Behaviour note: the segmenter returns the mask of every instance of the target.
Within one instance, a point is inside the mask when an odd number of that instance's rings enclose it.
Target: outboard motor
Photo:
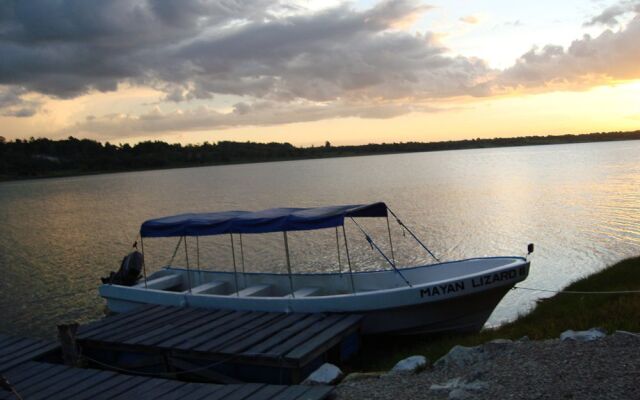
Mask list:
[[[129,286],[134,285],[140,277],[144,261],[143,254],[137,251],[134,251],[123,258],[120,268],[117,272],[111,272],[109,276],[101,278],[102,282],[106,284],[115,284]]]

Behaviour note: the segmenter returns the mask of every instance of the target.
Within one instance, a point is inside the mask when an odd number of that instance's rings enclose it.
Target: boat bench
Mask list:
[[[196,286],[191,289],[191,294],[224,294],[226,290],[228,283],[223,281],[213,281]],[[189,293],[188,290],[183,293]]]
[[[149,280],[148,279],[145,286],[144,280],[133,287],[139,287],[153,289],[162,290],[181,285],[182,283],[182,275],[176,274],[171,274]]]
[[[270,293],[272,286],[270,285],[257,285],[253,286],[249,286],[237,292],[236,295],[240,297],[245,297],[258,296],[267,295]]]
[[[298,298],[306,297],[311,296],[318,295],[321,290],[321,288],[317,287],[304,287],[299,289],[298,289],[293,292],[293,297]],[[288,294],[284,297],[291,297],[291,294]]]

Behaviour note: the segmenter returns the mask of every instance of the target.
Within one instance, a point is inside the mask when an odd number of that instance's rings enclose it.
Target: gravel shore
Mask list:
[[[640,399],[640,335],[618,332],[598,340],[586,342],[553,340],[537,341],[524,340],[511,342],[488,343],[471,349],[461,348],[463,357],[449,362],[440,362],[420,373],[384,374],[378,377],[364,377],[360,379],[343,381],[335,390],[336,398],[340,400],[355,399],[572,399]]]

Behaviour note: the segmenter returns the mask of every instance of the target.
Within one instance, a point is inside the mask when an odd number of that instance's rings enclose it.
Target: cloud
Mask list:
[[[33,100],[27,100],[22,97],[28,92],[25,88],[13,86],[15,87],[0,87],[0,116],[21,118],[28,117],[35,115],[41,106],[41,102]]]
[[[462,22],[469,24],[477,24],[481,21],[480,20],[477,16],[471,15],[467,15],[469,16],[464,16],[459,19]]]
[[[159,106],[144,114],[112,114],[99,117],[92,116],[63,131],[59,132],[57,136],[63,137],[78,133],[88,136],[95,136],[108,140],[125,137],[151,135],[161,132],[178,132],[228,128],[238,126],[269,126],[289,123],[308,122],[334,118],[356,117],[360,118],[379,119],[391,118],[412,112],[437,112],[441,110],[418,104],[354,104],[342,102],[334,102],[321,105],[303,102],[293,105],[287,105],[276,102],[262,101],[253,103],[240,102],[234,105],[231,111],[223,112],[204,106],[188,110],[173,110],[165,111]]]
[[[494,85],[499,88],[570,89],[579,89],[621,80],[631,80],[640,78],[640,22],[640,15],[636,15],[627,25],[617,31],[607,30],[595,38],[586,34],[582,39],[573,41],[567,49],[560,46],[548,45],[541,48],[534,48],[520,57],[513,66],[505,70],[496,78]]]
[[[626,0],[606,8],[600,13],[584,23],[585,26],[593,26],[599,24],[612,27],[618,25],[619,21],[619,17],[631,12],[640,12],[640,3],[636,0]]]

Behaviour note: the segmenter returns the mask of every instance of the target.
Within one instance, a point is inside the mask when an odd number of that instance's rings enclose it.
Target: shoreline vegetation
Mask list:
[[[596,294],[558,293],[551,297],[540,300],[532,311],[512,322],[494,329],[487,329],[475,334],[417,336],[400,337],[364,337],[360,354],[346,366],[352,371],[372,372],[389,370],[397,361],[419,353],[434,361],[446,354],[450,349],[457,345],[470,347],[479,345],[495,339],[506,339],[517,340],[526,336],[532,340],[556,339],[566,330],[587,330],[594,327],[599,327],[610,333],[620,330],[640,333],[640,293]],[[623,260],[596,273],[574,282],[562,290],[566,291],[593,292],[636,291],[640,290],[640,256]]]
[[[358,156],[453,150],[594,142],[633,140],[640,140],[640,130],[627,132],[604,132],[574,135],[527,136],[523,137],[461,140],[457,141],[388,143],[351,146],[333,146],[328,142],[318,147],[296,147],[288,143],[265,143],[224,141],[194,145],[171,144],[160,141],[145,141],[134,145],[102,143],[93,140],[70,137],[62,140],[54,140],[43,138],[7,141],[0,135],[0,181],[39,178],[59,177],[94,174],[176,168],[263,162]]]

